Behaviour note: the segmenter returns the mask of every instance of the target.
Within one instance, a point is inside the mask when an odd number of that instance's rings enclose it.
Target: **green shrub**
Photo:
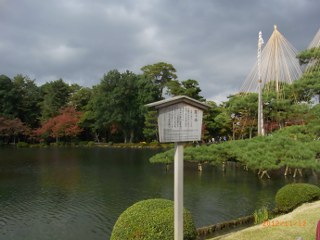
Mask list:
[[[50,145],[50,147],[62,147],[66,146],[66,143],[64,142],[51,142]]]
[[[111,240],[124,240],[128,239],[145,240],[170,240],[174,239],[174,206],[173,201],[164,199],[149,199],[137,203],[130,207],[121,214],[116,223],[112,231]],[[196,229],[191,216],[190,212],[184,209],[184,240],[192,240],[196,239]]]
[[[95,146],[95,142],[93,141],[89,141],[87,144],[88,147],[92,147]]]
[[[314,185],[310,184],[301,183],[297,183],[295,184],[289,184],[283,187],[279,190],[278,191],[275,198],[276,208],[281,212],[287,212],[292,210],[297,207],[303,203],[308,202],[315,200],[320,199],[320,188]]]
[[[148,144],[151,146],[160,146],[160,143],[157,141],[153,141]]]
[[[260,224],[269,219],[269,215],[268,210],[266,207],[262,207],[261,209],[255,210],[254,215],[253,213],[254,219],[254,224]]]
[[[29,144],[25,142],[21,142],[23,141],[19,142],[18,142],[16,146],[19,148],[24,148],[29,147]]]

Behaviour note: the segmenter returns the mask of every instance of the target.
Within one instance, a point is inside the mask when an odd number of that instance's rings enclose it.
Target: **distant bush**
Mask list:
[[[50,147],[62,147],[66,146],[66,143],[64,142],[51,142],[50,145]]]
[[[149,199],[137,203],[130,207],[121,214],[116,223],[112,231],[111,240],[123,240],[127,239],[146,240],[170,240],[174,239],[174,206],[173,201],[162,199]],[[197,232],[191,216],[190,212],[184,209],[184,240],[192,240],[196,239]]]
[[[74,145],[79,146],[87,146],[88,142],[89,141],[79,141],[74,143],[76,144]]]
[[[25,142],[21,142],[23,141],[19,142],[15,145],[19,148],[25,148],[29,147],[29,144]]]
[[[93,141],[89,141],[87,144],[88,147],[93,147],[95,144],[95,142]]]
[[[310,184],[302,183],[298,183],[294,184],[289,184],[283,187],[279,190],[278,191],[275,198],[276,207],[278,211],[283,212],[287,212],[292,210],[297,207],[303,203],[308,202],[315,200],[320,199],[320,189],[318,186]]]
[[[157,141],[153,141],[148,144],[151,146],[158,146],[161,144]]]
[[[49,146],[48,143],[44,142],[40,142],[39,146],[43,148],[47,148]]]

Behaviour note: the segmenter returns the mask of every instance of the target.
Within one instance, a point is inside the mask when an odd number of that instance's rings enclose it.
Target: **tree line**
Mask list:
[[[39,86],[27,76],[19,74],[11,79],[7,76],[0,74],[0,142],[4,144],[22,141],[33,143],[43,142],[45,143],[79,141],[114,142],[148,142],[157,141],[157,123],[156,112],[146,108],[145,104],[160,100],[165,96],[185,95],[207,103],[211,108],[204,114],[203,141],[239,139],[251,138],[257,135],[258,95],[254,93],[246,94],[239,93],[228,97],[228,100],[219,105],[212,101],[207,101],[201,94],[201,89],[198,82],[192,79],[184,80],[178,80],[177,72],[173,65],[165,62],[160,62],[141,67],[142,73],[138,74],[128,70],[123,72],[112,70],[103,75],[99,84],[89,88],[74,84],[69,85],[61,79],[55,80]],[[263,89],[265,128],[267,134],[290,125],[302,125],[307,123],[313,97],[320,94],[319,48],[302,51],[298,57],[302,64],[313,63],[312,67],[298,80],[291,84],[283,84],[281,94],[270,91],[272,82]]]
[[[46,143],[55,142],[85,141],[108,142],[129,142],[152,141],[157,139],[152,122],[156,121],[154,113],[147,110],[145,104],[163,99],[165,95],[173,96],[183,94],[201,100],[205,100],[200,95],[201,90],[197,81],[190,79],[181,81],[177,79],[176,70],[171,64],[161,62],[141,67],[142,74],[137,74],[129,70],[121,72],[115,69],[108,72],[102,76],[100,83],[90,88],[74,84],[69,85],[62,79],[55,80],[39,86],[27,76],[19,74],[11,79],[7,76],[0,74],[0,142],[4,144],[20,141],[31,142],[42,142]]]

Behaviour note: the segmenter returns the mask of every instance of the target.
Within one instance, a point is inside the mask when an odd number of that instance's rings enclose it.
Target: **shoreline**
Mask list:
[[[304,239],[315,239],[311,237],[315,237],[317,223],[320,219],[320,200],[313,202],[309,203],[305,203],[292,211],[292,212],[285,214],[279,216],[269,220],[261,224],[252,226],[239,231],[229,233],[211,238],[207,238],[207,240],[230,240],[234,239],[243,240],[258,239],[262,240],[277,239],[296,239],[301,236]]]

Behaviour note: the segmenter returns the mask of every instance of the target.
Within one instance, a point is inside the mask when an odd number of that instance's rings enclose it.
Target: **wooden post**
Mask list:
[[[183,152],[184,148],[183,143],[179,142],[178,141],[175,145],[174,166],[174,240],[183,240],[183,170],[184,168],[183,163],[184,165],[183,158]]]
[[[317,224],[316,235],[316,240],[320,240],[320,219]]]
[[[202,167],[202,163],[198,163],[198,171],[202,172],[203,168]]]
[[[186,142],[201,141],[201,136],[203,111],[209,109],[210,106],[186,96],[177,96],[170,99],[166,99],[145,105],[151,107],[155,107],[158,111],[158,122],[159,142],[175,142],[174,165],[174,240],[183,240],[183,165],[183,143]]]

